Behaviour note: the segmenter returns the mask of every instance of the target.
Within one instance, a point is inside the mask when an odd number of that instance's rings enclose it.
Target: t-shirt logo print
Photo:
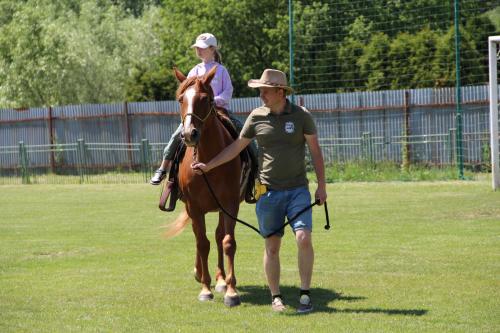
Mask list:
[[[285,132],[290,134],[294,132],[294,123],[292,122],[286,122],[285,125]]]

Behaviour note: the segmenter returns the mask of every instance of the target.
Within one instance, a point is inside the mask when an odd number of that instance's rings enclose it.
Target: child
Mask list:
[[[217,47],[217,41],[214,35],[207,33],[203,33],[197,37],[196,42],[190,47],[195,48],[197,57],[203,61],[189,71],[188,77],[198,76],[202,76],[216,65],[218,67],[215,75],[211,82],[211,86],[214,94],[214,99],[216,106],[226,109],[228,111],[230,118],[235,125],[238,131],[242,128],[241,122],[233,116],[228,109],[233,90],[231,79],[227,70],[221,63],[221,57]],[[175,153],[181,141],[180,134],[182,130],[182,124],[175,130],[163,152],[163,160],[160,166],[155,172],[150,181],[151,185],[159,185],[166,176],[166,173],[169,168]]]

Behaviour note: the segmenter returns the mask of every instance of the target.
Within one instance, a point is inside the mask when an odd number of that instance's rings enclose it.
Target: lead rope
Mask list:
[[[250,224],[231,215],[225,209],[220,203],[217,198],[211,186],[205,173],[201,169],[197,169],[200,170],[210,192],[220,209],[228,216],[238,222],[243,224],[248,227],[252,229],[260,235],[261,235],[260,231],[256,228]],[[301,210],[290,219],[278,229],[272,232],[267,235],[262,235],[265,239],[277,233],[300,216],[301,214],[310,209],[314,206],[319,204],[321,200],[317,199],[317,200]],[[325,231],[330,229],[329,217],[326,200],[324,204],[325,208],[325,212],[326,220]]]

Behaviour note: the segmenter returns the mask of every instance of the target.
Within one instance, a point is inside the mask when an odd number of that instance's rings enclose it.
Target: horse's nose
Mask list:
[[[192,141],[194,142],[198,142],[199,136],[199,131],[195,128],[194,127],[191,131],[190,136]]]
[[[192,128],[181,132],[181,137],[187,146],[194,146],[198,143],[200,136],[200,132],[197,128]]]

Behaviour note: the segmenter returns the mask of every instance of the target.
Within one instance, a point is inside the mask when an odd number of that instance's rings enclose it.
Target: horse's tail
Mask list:
[[[167,229],[163,235],[166,238],[172,238],[180,234],[191,221],[191,220],[185,209],[183,212],[181,212],[174,222],[165,227],[167,228]]]

